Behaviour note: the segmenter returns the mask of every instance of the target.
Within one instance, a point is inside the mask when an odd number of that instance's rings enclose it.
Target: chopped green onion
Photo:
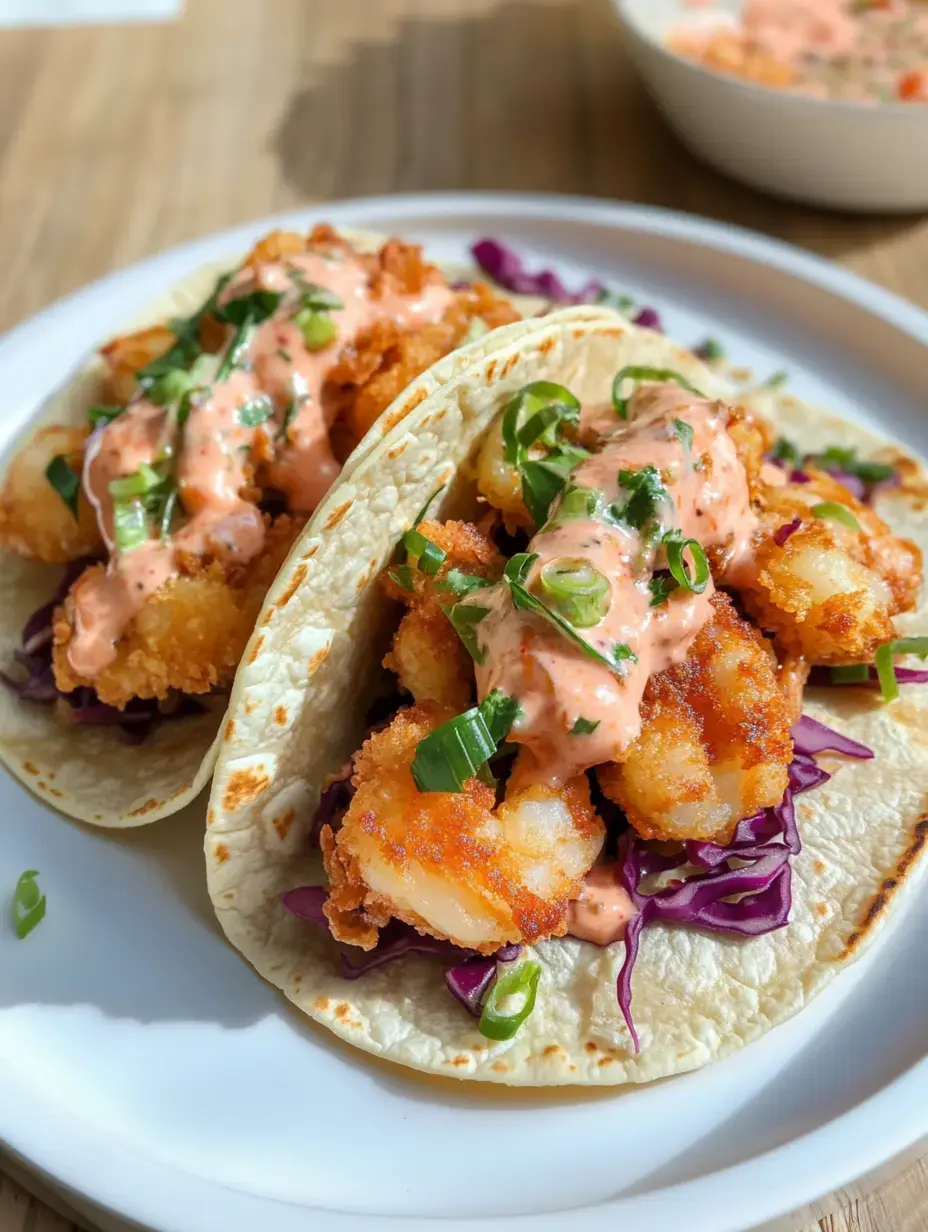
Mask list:
[[[534,961],[523,961],[514,968],[497,977],[487,993],[478,1025],[479,1032],[486,1038],[494,1040],[507,1040],[513,1038],[534,1009],[541,972],[541,965]],[[522,997],[521,1006],[508,1013],[500,1009],[500,1003],[511,997]]]
[[[899,692],[893,660],[896,655],[911,653],[923,659],[928,657],[928,637],[912,637],[898,639],[880,646],[876,651],[875,664],[883,699],[888,702],[898,698]]]
[[[673,421],[676,435],[683,445],[688,449],[692,447],[694,436],[694,429],[684,421],[678,418],[674,418]]]
[[[786,370],[780,369],[772,373],[763,383],[763,387],[772,389],[776,389],[781,387],[787,383],[789,379],[789,374]]]
[[[523,413],[530,417],[549,405],[560,411],[559,418],[566,418],[576,423],[580,407],[578,399],[565,386],[542,380],[526,384],[510,401],[503,412],[502,429],[506,460],[512,464],[517,464],[519,460],[518,430],[522,421]]]
[[[497,690],[492,691],[479,705],[441,725],[419,742],[411,768],[419,792],[460,792],[466,782],[478,772],[495,753],[499,744],[505,739],[521,709],[516,700]]]
[[[486,647],[481,644],[477,636],[476,627],[491,610],[487,607],[457,602],[445,612],[464,646],[477,664],[483,664],[486,656]]]
[[[45,477],[71,512],[76,520],[78,516],[78,500],[81,484],[80,477],[63,455],[55,455],[48,464],[45,470]]]
[[[324,349],[335,339],[337,332],[336,325],[328,311],[303,307],[293,318],[295,324],[301,331],[305,345],[309,351],[316,351]]]
[[[146,392],[159,379],[172,370],[189,368],[201,354],[200,333],[203,319],[211,314],[219,315],[218,298],[232,276],[230,272],[219,277],[209,297],[189,318],[171,320],[170,327],[177,339],[169,350],[138,371],[136,375],[140,388]]]
[[[620,294],[604,289],[597,296],[594,302],[611,308],[624,314],[630,312],[635,306],[635,300],[628,295]]]
[[[511,558],[504,571],[504,579],[509,586],[514,606],[537,614],[553,625],[589,658],[604,665],[621,678],[625,673],[622,663],[627,660],[637,663],[637,658],[626,644],[614,644],[608,654],[599,651],[580,636],[572,625],[527,589],[524,583],[533,564],[538,558],[538,554],[519,553]]]
[[[432,504],[442,491],[447,487],[447,483],[441,485],[433,491],[417,514],[413,522],[413,528],[417,527],[425,518],[428,511]]]
[[[132,475],[111,480],[108,485],[109,493],[117,499],[122,499],[141,496],[158,488],[164,481],[164,476],[154,469],[150,464],[144,462],[139,465],[139,470]]]
[[[833,667],[830,670],[830,679],[833,684],[846,684],[867,682],[870,678],[870,669],[866,663]]]
[[[415,593],[415,587],[412,567],[408,564],[398,564],[394,569],[388,571],[388,576],[402,589],[410,593]]]
[[[290,351],[283,347],[279,347],[276,352],[277,356],[286,363],[292,363],[292,355]]]
[[[46,896],[41,894],[35,879],[39,876],[38,870],[29,870],[22,873],[18,879],[13,896],[13,922],[17,937],[21,940],[28,936],[46,915]]]
[[[676,530],[664,535],[663,542],[667,556],[669,572],[679,586],[695,594],[702,594],[708,585],[710,574],[709,566],[703,549],[696,539],[684,539],[680,531]],[[688,567],[684,554],[688,548],[693,561],[692,570]]]
[[[91,426],[95,426],[101,422],[107,423],[111,422],[122,414],[125,408],[123,406],[101,405],[95,405],[88,408],[87,415]]]
[[[517,444],[527,450],[536,440],[550,448],[557,446],[556,431],[563,423],[577,424],[579,420],[579,409],[569,406],[549,404],[530,417],[518,430],[516,436]]]
[[[612,596],[612,587],[607,577],[591,565],[587,559],[561,557],[547,563],[540,572],[539,581],[557,611],[576,628],[585,628],[597,625],[604,619],[610,607]]]
[[[651,578],[648,584],[651,595],[650,607],[661,606],[678,587],[677,581],[671,576],[662,576],[656,575]]]
[[[273,404],[267,396],[257,396],[244,403],[237,414],[241,425],[248,427],[256,427],[266,422],[273,415]]]
[[[639,365],[630,365],[622,368],[615,376],[612,387],[612,401],[617,414],[621,419],[627,419],[629,402],[632,395],[621,397],[622,386],[626,380],[637,383],[644,381],[663,383],[674,382],[696,396],[703,397],[702,393],[697,389],[681,374],[673,370]]]
[[[807,459],[822,469],[844,471],[860,479],[865,483],[873,484],[892,479],[896,473],[894,467],[887,463],[858,460],[856,449],[830,446],[821,455],[810,455]]]
[[[448,592],[458,599],[464,598],[475,590],[489,587],[491,583],[485,578],[468,574],[456,569],[450,569],[442,580],[436,583],[436,590],[442,592]]]
[[[177,367],[168,371],[157,380],[148,385],[146,393],[149,400],[160,405],[167,405],[180,399],[194,383],[194,379],[190,373]]]
[[[801,463],[802,459],[797,447],[785,437],[780,437],[777,441],[772,452],[773,458],[778,461],[788,462],[797,468]]]
[[[637,471],[621,470],[618,475],[619,485],[630,494],[623,506],[616,503],[610,507],[610,515],[616,520],[636,530],[641,530],[647,522],[651,521],[657,517],[659,506],[669,503],[669,497],[659,471],[651,464]]]
[[[600,720],[590,720],[583,717],[578,717],[571,729],[570,734],[579,735],[592,734],[600,724]]]
[[[319,284],[310,283],[301,278],[299,282],[301,307],[319,311],[327,311],[340,310],[344,308],[344,302],[329,289]]]
[[[216,382],[224,381],[233,369],[240,366],[257,326],[276,311],[283,297],[282,292],[254,291],[247,295],[231,301],[214,311],[217,319],[224,323],[235,326],[235,331],[216,373]]]
[[[402,542],[411,563],[425,575],[435,577],[446,557],[446,553],[414,528],[404,534]]]
[[[114,533],[117,546],[120,551],[129,551],[146,542],[149,537],[146,512],[145,508],[139,498],[126,500],[120,499],[114,500],[113,511]]]
[[[835,502],[827,501],[813,505],[810,511],[813,516],[826,520],[839,522],[851,529],[859,532],[861,528],[859,523],[851,511],[845,505]]]
[[[701,358],[712,361],[723,359],[725,355],[724,349],[718,340],[710,336],[705,339],[701,345],[697,348],[697,352]]]
[[[527,509],[536,526],[542,526],[547,519],[551,504],[563,490],[570,472],[578,463],[590,455],[580,447],[562,445],[553,450],[543,459],[525,459],[521,465],[522,497]]]
[[[578,519],[590,519],[595,517],[599,505],[603,498],[603,494],[600,490],[585,488],[580,486],[572,485],[565,488],[555,509],[551,525],[556,526],[568,521]]]
[[[176,510],[178,498],[178,493],[175,486],[166,496],[159,520],[159,534],[161,538],[166,538],[171,532],[174,517]]]

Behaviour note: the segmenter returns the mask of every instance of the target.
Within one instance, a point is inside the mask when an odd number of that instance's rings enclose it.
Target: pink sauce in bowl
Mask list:
[[[718,22],[707,21],[704,3],[694,4],[689,5],[702,11],[699,24],[682,22],[672,29],[666,42],[672,51],[712,69],[764,86],[824,99],[837,99],[876,104],[882,102],[928,102],[928,4],[923,0],[745,0],[738,23],[720,13]]]

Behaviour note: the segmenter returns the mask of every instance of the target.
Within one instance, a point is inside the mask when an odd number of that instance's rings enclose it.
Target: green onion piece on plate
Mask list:
[[[411,767],[413,777],[419,792],[460,792],[467,781],[481,770],[507,735],[521,708],[515,700],[499,690],[493,690],[479,705],[441,725],[419,742]]]
[[[928,657],[928,637],[911,637],[898,639],[884,644],[877,649],[875,657],[875,664],[882,695],[886,702],[894,700],[900,695],[893,660],[896,655],[913,654],[923,659]]]
[[[140,499],[139,498],[114,500],[113,511],[114,535],[118,549],[122,551],[129,551],[140,546],[149,539],[147,513]]]
[[[45,471],[45,477],[71,512],[76,520],[78,516],[78,500],[81,484],[80,478],[63,455],[56,455],[48,464]]]
[[[851,511],[844,505],[836,502],[826,501],[813,505],[810,511],[812,515],[824,520],[839,522],[851,529],[859,532],[861,528],[859,523]]]
[[[40,893],[36,880],[39,874],[37,870],[28,870],[20,875],[15,888],[13,898],[13,917],[14,927],[17,937],[22,941],[46,915],[46,897]]]
[[[406,550],[410,562],[427,576],[435,577],[446,557],[445,552],[416,529],[412,529],[404,534],[402,542]]]
[[[698,541],[692,538],[684,539],[679,530],[669,532],[664,536],[663,543],[666,551],[669,571],[679,586],[695,594],[700,594],[705,591],[710,575],[709,566],[704,551]],[[683,553],[688,549],[692,558],[692,569],[687,564]]]
[[[150,464],[143,462],[136,473],[128,476],[111,480],[108,486],[110,494],[119,500],[143,495],[152,491],[159,487],[164,480],[164,476],[154,469]]]
[[[494,1040],[505,1040],[513,1038],[521,1026],[534,1009],[541,972],[540,963],[533,961],[523,961],[513,969],[498,977],[487,993],[478,1026],[479,1032],[486,1038]],[[509,998],[520,999],[515,1007],[508,1011],[500,1005]]]
[[[611,603],[612,589],[608,578],[584,559],[561,557],[547,563],[542,569],[539,576],[540,585],[557,611],[576,628],[587,628],[599,624],[608,612]]]
[[[317,351],[325,348],[335,339],[337,331],[335,324],[328,311],[304,307],[299,310],[294,318],[294,322],[301,331],[305,345],[309,351]]]
[[[617,415],[622,419],[628,419],[628,404],[632,395],[622,396],[622,387],[627,380],[637,384],[644,381],[660,383],[674,382],[687,391],[702,398],[702,393],[696,388],[681,374],[673,370],[646,366],[633,365],[622,368],[614,378],[612,388],[612,401]]]
[[[865,664],[856,664],[832,667],[829,674],[832,684],[846,684],[867,682],[870,677],[869,665]]]

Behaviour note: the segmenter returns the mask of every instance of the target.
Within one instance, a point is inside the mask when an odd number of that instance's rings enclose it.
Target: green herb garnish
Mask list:
[[[46,898],[40,891],[35,879],[39,876],[38,870],[28,870],[21,874],[16,884],[13,897],[13,922],[17,937],[21,940],[28,936],[46,915]]]
[[[674,418],[673,422],[676,435],[686,449],[691,449],[694,437],[694,429],[684,421],[678,418]]]
[[[541,972],[540,963],[533,961],[523,961],[513,969],[498,977],[487,992],[478,1026],[479,1032],[486,1038],[494,1040],[507,1040],[513,1038],[534,1009]],[[522,996],[521,1006],[511,1012],[504,1012],[498,1007],[508,998]]]
[[[678,588],[678,583],[672,576],[656,575],[650,579],[648,585],[651,596],[650,607],[659,606],[668,600],[670,595]]]
[[[76,520],[78,516],[78,500],[81,484],[80,477],[63,455],[56,455],[48,464],[45,470],[45,477],[68,508]]]
[[[614,378],[612,388],[612,401],[617,414],[622,419],[627,419],[629,402],[633,394],[623,397],[621,393],[623,384],[628,380],[636,384],[645,381],[660,383],[674,382],[696,396],[703,397],[702,393],[697,389],[681,374],[673,370],[635,365],[631,365],[621,369]]]
[[[122,414],[125,408],[123,406],[97,405],[89,407],[87,413],[89,422],[93,427],[102,422],[107,423],[111,422]]]
[[[670,498],[659,471],[651,464],[637,471],[621,470],[618,475],[619,484],[629,495],[623,504],[616,502],[609,509],[610,517],[634,530],[641,531],[647,523],[657,519],[661,506],[667,506]]]
[[[893,661],[895,656],[908,653],[916,655],[923,659],[928,657],[928,637],[912,637],[898,639],[880,646],[876,651],[875,664],[882,695],[886,702],[894,700],[900,695]]]
[[[700,594],[704,592],[709,582],[710,572],[705,552],[696,539],[683,537],[680,531],[674,530],[666,534],[662,540],[667,556],[669,572],[679,586],[694,594]],[[688,549],[693,560],[692,569],[687,564],[684,553]]]
[[[553,608],[575,628],[588,628],[599,624],[608,612],[612,596],[612,587],[607,577],[591,565],[587,559],[562,557],[546,563],[539,574],[539,582]]]
[[[507,736],[522,708],[515,700],[499,690],[493,690],[479,705],[441,725],[419,742],[411,768],[413,777],[419,792],[460,792],[467,781],[481,770],[496,752],[499,745]]]
[[[413,528],[405,533],[402,540],[410,564],[427,576],[435,577],[446,557],[446,553],[417,530]]]
[[[251,399],[243,404],[238,411],[239,422],[245,427],[256,427],[266,422],[273,415],[273,404],[267,396],[261,395]]]
[[[444,610],[464,646],[476,663],[483,664],[486,654],[486,649],[479,641],[475,627],[489,614],[489,608],[463,602],[459,602]]]
[[[857,532],[861,530],[860,524],[852,512],[845,505],[835,502],[827,501],[814,504],[810,510],[812,515],[821,519],[831,521],[836,521]]]
[[[600,720],[590,720],[583,717],[578,717],[571,729],[570,734],[579,735],[592,734],[600,724]]]

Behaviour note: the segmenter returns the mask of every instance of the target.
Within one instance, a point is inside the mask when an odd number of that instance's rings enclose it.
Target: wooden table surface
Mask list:
[[[165,246],[271,212],[326,198],[410,190],[479,189],[575,192],[687,210],[759,230],[817,251],[928,307],[928,218],[847,217],[783,204],[724,179],[693,160],[664,127],[628,65],[607,0],[189,0],[182,20],[169,25],[1,32],[0,45],[0,329],[5,329],[71,289]],[[853,1188],[797,1215],[790,1228],[833,1232],[928,1228],[928,1165],[918,1160],[864,1198]],[[77,1226],[0,1173],[0,1232],[64,1232]]]

